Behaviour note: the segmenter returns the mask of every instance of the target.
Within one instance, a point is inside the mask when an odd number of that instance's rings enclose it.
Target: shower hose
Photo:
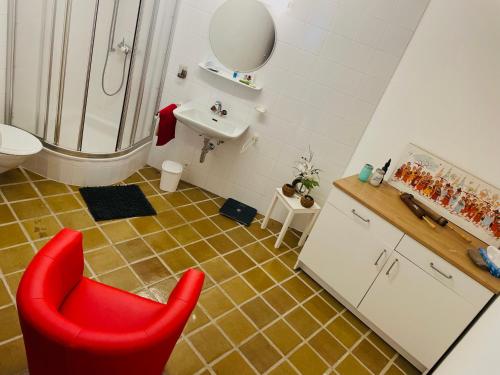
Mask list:
[[[113,96],[120,92],[124,84],[126,68],[128,56],[128,52],[125,52],[125,57],[123,63],[121,82],[120,85],[117,90],[112,92],[108,92],[105,86],[104,82],[107,69],[109,60],[110,53],[109,49],[106,55],[106,56],[106,57],[101,79],[101,84],[103,92],[108,96]]]

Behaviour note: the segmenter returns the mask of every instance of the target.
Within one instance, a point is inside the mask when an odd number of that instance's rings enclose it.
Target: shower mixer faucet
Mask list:
[[[125,42],[125,38],[123,38],[121,42],[117,45],[118,49],[126,55],[131,52],[131,47],[126,44]]]

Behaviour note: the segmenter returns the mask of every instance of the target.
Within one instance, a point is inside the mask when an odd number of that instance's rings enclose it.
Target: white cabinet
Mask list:
[[[395,245],[401,238],[403,234],[392,227],[397,232],[388,237],[393,238],[391,243],[378,238],[370,233],[370,228],[363,220],[356,216],[350,217],[333,206],[328,202],[323,209],[314,229],[299,257],[299,262],[312,270],[327,284],[333,286],[336,291],[352,305],[357,306],[384,265],[393,250]],[[369,220],[372,224],[375,220],[375,215],[371,215]]]
[[[461,333],[494,294],[436,254],[408,236],[363,205],[338,189],[334,188],[312,232],[299,256],[298,265],[329,290],[353,312],[390,342],[415,365],[421,369],[430,368]]]
[[[459,335],[478,312],[472,305],[397,252],[394,252],[379,275],[368,293],[359,306],[359,311],[374,324],[420,362],[428,368],[433,365]]]

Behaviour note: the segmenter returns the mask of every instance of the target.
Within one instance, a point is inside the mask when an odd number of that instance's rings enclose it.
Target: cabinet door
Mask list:
[[[359,311],[405,350],[423,364],[426,368],[430,368],[453,342],[473,318],[475,314],[473,307],[466,301],[408,260],[395,251],[386,264],[360,305]]]
[[[382,268],[393,250],[386,247],[377,239],[350,218],[327,202],[312,232],[299,256],[299,261],[306,266],[351,304],[357,306]]]

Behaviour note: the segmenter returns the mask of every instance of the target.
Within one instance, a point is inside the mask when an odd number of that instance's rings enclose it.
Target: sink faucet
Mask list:
[[[221,117],[226,116],[228,112],[224,109],[222,109],[222,105],[221,101],[216,101],[214,105],[211,107],[211,111]]]

